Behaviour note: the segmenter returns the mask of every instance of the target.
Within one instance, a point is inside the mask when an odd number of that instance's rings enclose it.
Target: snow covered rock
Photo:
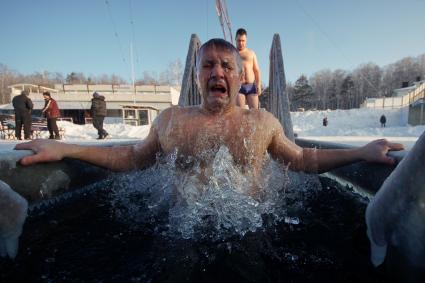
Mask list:
[[[0,180],[0,256],[3,257],[8,256],[12,258],[16,257],[18,250],[19,238],[22,232],[23,225],[27,216],[28,202],[17,193],[10,188],[7,184]]]

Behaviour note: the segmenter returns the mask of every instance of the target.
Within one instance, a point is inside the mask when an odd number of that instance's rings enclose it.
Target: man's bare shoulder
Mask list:
[[[199,113],[199,106],[172,106],[168,108],[167,108],[162,111],[161,112],[155,121],[154,126],[159,126],[170,123],[168,122],[172,120],[177,120],[185,119],[185,117],[189,117],[195,114],[195,113]]]
[[[256,56],[255,52],[252,49],[246,48],[242,51],[239,51],[239,54],[244,58],[251,59],[255,56]]]
[[[272,126],[274,127],[280,125],[280,123],[273,114],[263,109],[242,109],[243,113],[243,115],[246,115],[248,119],[252,119],[256,121],[258,122],[256,123],[263,123],[268,126]]]
[[[176,105],[178,106],[172,106],[165,109],[160,113],[159,117],[169,117],[175,115],[184,115],[199,112],[199,106],[180,106]]]

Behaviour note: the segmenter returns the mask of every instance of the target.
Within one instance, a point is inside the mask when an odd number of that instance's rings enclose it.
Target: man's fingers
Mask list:
[[[23,142],[25,143],[20,143],[16,144],[14,149],[19,150],[32,150],[31,146],[32,144],[32,142]]]
[[[39,154],[34,154],[36,155],[32,155],[24,157],[19,161],[21,165],[26,165],[24,166],[31,165],[37,163],[42,162],[44,161],[41,155]]]
[[[404,145],[399,143],[394,143],[388,142],[388,146],[390,151],[395,151],[404,150]]]

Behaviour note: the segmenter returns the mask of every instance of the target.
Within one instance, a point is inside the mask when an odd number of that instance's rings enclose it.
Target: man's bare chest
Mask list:
[[[252,54],[250,52],[246,51],[247,52],[239,52],[239,54],[241,58],[245,65],[246,64],[252,62],[253,58]]]
[[[261,130],[253,128],[243,123],[236,125],[232,125],[217,123],[189,123],[174,127],[168,131],[160,135],[159,138],[163,152],[166,154],[177,152],[180,156],[195,157],[203,159],[208,159],[213,158],[220,148],[226,147],[237,162],[245,163],[254,156],[259,156],[264,154],[266,150],[265,143],[261,140],[264,140],[264,134]]]

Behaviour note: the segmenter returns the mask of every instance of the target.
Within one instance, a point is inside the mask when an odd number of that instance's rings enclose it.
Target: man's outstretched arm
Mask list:
[[[309,172],[314,173],[322,173],[338,167],[346,165],[359,161],[363,161],[381,163],[392,165],[395,163],[395,160],[386,154],[390,151],[395,151],[404,149],[404,145],[397,143],[392,143],[384,139],[377,140],[373,141],[362,147],[350,149],[321,149],[301,148],[286,138],[280,125],[275,129],[275,133],[268,149],[272,157],[289,166],[292,170]]]
[[[329,149],[317,150],[317,156],[318,172],[320,173],[328,171],[338,167],[353,163],[359,161],[364,161],[377,163],[381,163],[389,165],[395,165],[396,161],[391,157],[387,155],[389,151],[397,151],[405,149],[402,144],[389,142],[385,139],[377,139],[361,147],[350,149]]]
[[[32,150],[35,154],[24,157],[19,161],[23,165],[30,165],[38,163],[57,161],[67,158],[71,158],[80,160],[115,171],[124,171],[147,167],[151,165],[155,162],[156,154],[161,150],[155,128],[152,125],[149,135],[141,142],[135,145],[106,147],[92,146],[85,146],[58,142],[50,140],[36,140],[25,143],[17,144],[15,149],[20,150]]]

